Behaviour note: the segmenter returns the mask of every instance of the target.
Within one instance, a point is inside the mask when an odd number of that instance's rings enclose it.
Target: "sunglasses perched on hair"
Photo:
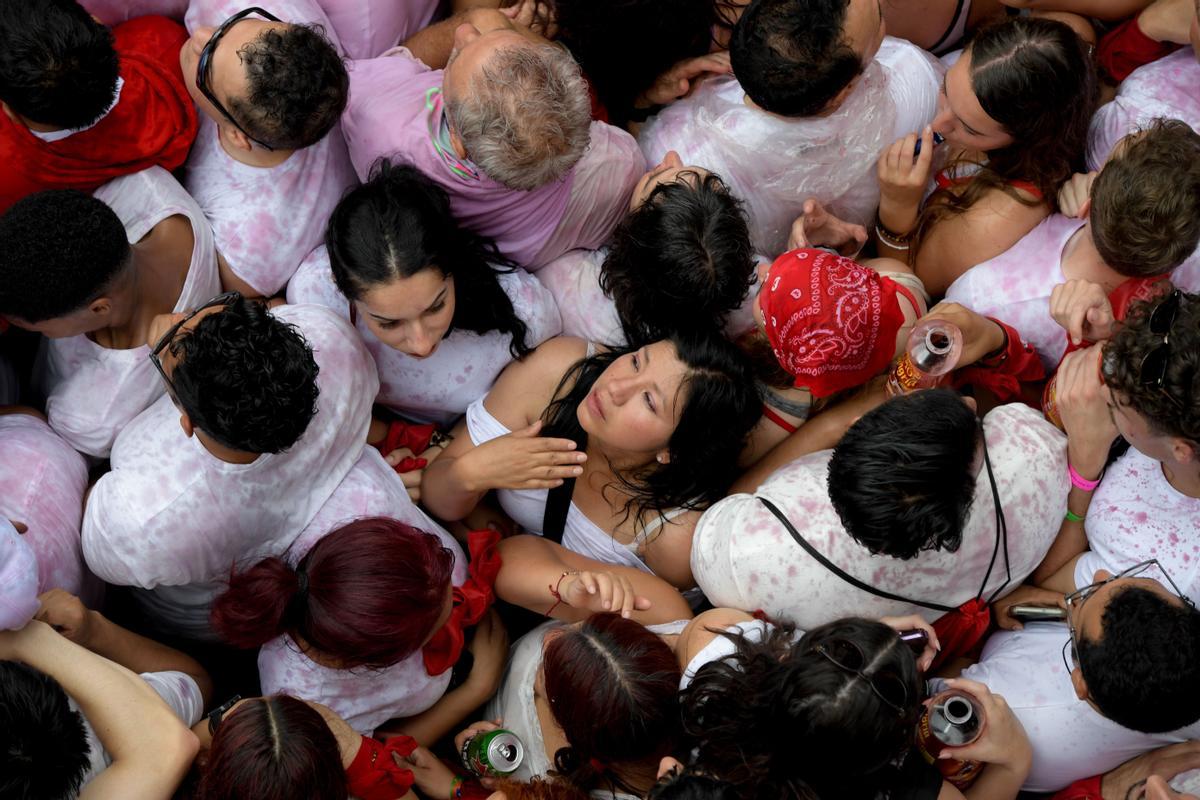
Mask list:
[[[214,32],[202,50],[197,64],[196,86],[204,96],[224,117],[249,139],[269,151],[274,151],[273,147],[248,133],[217,98],[211,86],[213,56],[217,45],[230,28],[239,21],[251,15],[256,14],[271,22],[280,22],[280,19],[260,7],[250,7],[235,14],[224,21]]]
[[[1151,333],[1162,338],[1161,343],[1146,353],[1141,362],[1139,370],[1139,381],[1144,386],[1154,386],[1162,390],[1164,384],[1171,353],[1170,333],[1178,314],[1182,292],[1176,289],[1154,309],[1149,318],[1148,327]]]
[[[204,310],[219,306],[227,308],[241,298],[240,292],[232,291],[220,294],[186,314],[163,334],[150,352],[149,357],[174,397],[175,388],[173,383],[163,368],[160,355],[165,348],[170,344],[183,326]]]
[[[1071,661],[1078,666],[1079,660],[1077,645],[1077,632],[1074,624],[1072,612],[1080,607],[1102,587],[1117,580],[1139,576],[1153,568],[1157,568],[1175,595],[1179,597],[1186,606],[1194,607],[1192,600],[1182,593],[1171,577],[1156,559],[1150,559],[1134,565],[1102,581],[1095,582],[1065,596],[1065,602],[1067,609],[1067,621],[1070,635],[1062,650],[1063,663],[1069,675],[1072,671]],[[1070,652],[1071,662],[1067,659],[1068,648]]]
[[[886,672],[874,675],[867,675],[864,670],[868,660],[859,645],[847,639],[835,639],[814,645],[813,650],[843,671],[857,676],[862,679],[879,699],[902,716],[907,713],[909,697],[908,689],[898,675]]]

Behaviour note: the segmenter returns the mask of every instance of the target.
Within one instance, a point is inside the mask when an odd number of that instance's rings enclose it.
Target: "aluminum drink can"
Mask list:
[[[464,742],[461,752],[461,756],[464,766],[477,777],[502,777],[513,773],[522,763],[524,755],[524,747],[519,738],[510,731],[503,729],[497,729],[476,734]]]
[[[939,759],[938,755],[946,748],[966,746],[977,740],[983,731],[985,720],[982,709],[970,694],[957,690],[948,690],[937,695],[931,700],[918,724],[916,742],[918,748],[928,762],[937,766],[945,780],[961,790],[970,786],[978,776],[983,766],[980,762],[951,759]]]

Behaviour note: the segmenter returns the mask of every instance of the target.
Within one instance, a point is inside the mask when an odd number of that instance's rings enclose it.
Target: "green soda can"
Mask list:
[[[502,777],[512,774],[522,763],[524,755],[524,747],[519,738],[510,731],[503,729],[496,729],[491,731],[478,733],[464,742],[461,751],[461,758],[465,767],[477,777]]]

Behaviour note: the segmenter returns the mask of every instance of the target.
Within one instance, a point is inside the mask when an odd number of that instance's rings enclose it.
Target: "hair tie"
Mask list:
[[[588,762],[589,766],[597,773],[603,773],[607,771],[607,767],[603,762],[593,756]]]

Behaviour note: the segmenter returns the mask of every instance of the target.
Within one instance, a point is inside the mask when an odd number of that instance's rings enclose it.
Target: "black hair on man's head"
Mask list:
[[[67,694],[55,679],[20,662],[0,660],[0,758],[3,762],[0,772],[0,798],[35,798],[39,800],[64,800],[75,797],[91,762],[90,751],[82,715],[69,705]]]

